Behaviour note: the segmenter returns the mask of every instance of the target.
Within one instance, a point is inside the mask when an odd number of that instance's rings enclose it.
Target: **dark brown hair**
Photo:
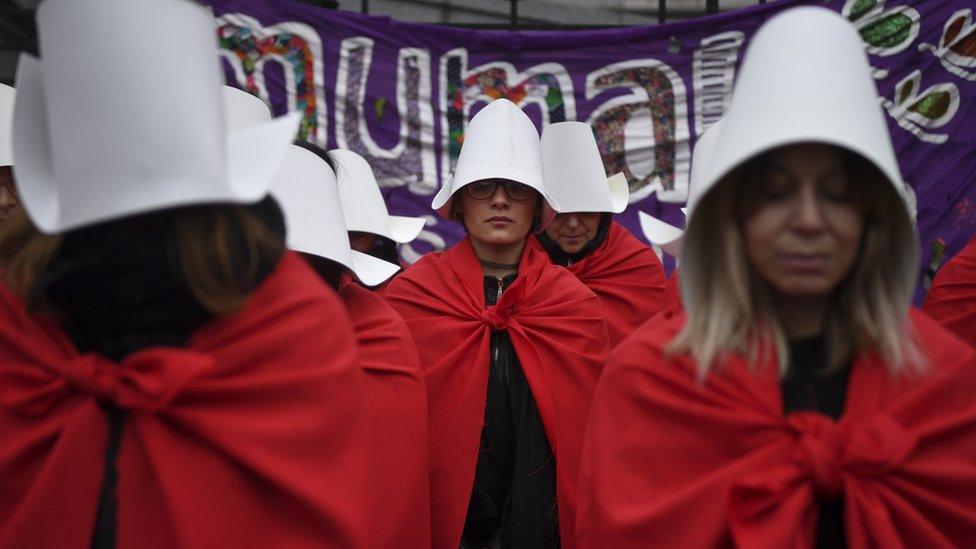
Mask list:
[[[277,233],[245,206],[220,204],[176,208],[151,215],[168,215],[178,254],[179,269],[189,290],[203,308],[214,315],[230,314],[243,308],[250,293],[260,280],[262,263],[275,265],[284,251],[283,235]],[[49,311],[51,307],[45,295],[35,287],[48,268],[64,240],[60,235],[46,235],[37,230],[22,209],[17,209],[0,227],[0,278],[5,285],[26,303],[31,310]]]

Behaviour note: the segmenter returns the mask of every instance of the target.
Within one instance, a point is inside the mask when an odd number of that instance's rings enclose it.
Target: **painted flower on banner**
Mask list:
[[[919,45],[919,51],[930,51],[942,64],[947,70],[956,75],[971,81],[976,81],[976,25],[973,21],[973,10],[968,8],[957,11],[947,20],[938,47],[925,43]]]
[[[899,125],[924,142],[935,144],[945,143],[949,136],[945,134],[932,133],[925,130],[943,127],[957,114],[960,103],[960,95],[958,87],[952,83],[943,83],[931,86],[921,91],[921,70],[916,70],[895,85],[895,102],[882,98],[882,104]]]
[[[919,33],[922,18],[917,11],[910,7],[904,5],[886,8],[886,0],[847,0],[841,13],[856,26],[866,46],[868,53],[879,56],[890,56],[903,51],[915,41]],[[882,79],[888,76],[887,70],[875,69],[873,75],[877,79]]]

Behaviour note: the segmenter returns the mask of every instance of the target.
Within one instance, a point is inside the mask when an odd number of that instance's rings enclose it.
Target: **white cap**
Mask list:
[[[216,202],[253,203],[264,197],[297,130],[300,116],[293,114],[241,132],[226,133],[221,92],[222,77],[215,37],[215,21],[210,9],[188,0],[46,0],[37,11],[41,59],[22,53],[17,75],[18,91],[13,118],[15,170],[21,202],[31,219],[44,232],[55,233],[98,222],[175,206]],[[179,28],[179,39],[174,39],[173,30]]]
[[[16,93],[13,88],[4,84],[0,84],[0,167],[13,165],[13,156],[11,144],[12,138],[12,124],[13,110]]]
[[[474,116],[465,129],[464,141],[453,173],[433,199],[432,206],[442,217],[450,219],[450,200],[457,191],[473,182],[496,178],[514,181],[532,187],[543,197],[543,217],[540,230],[550,222],[560,208],[557,202],[547,193],[544,183],[540,138],[535,126],[520,108],[507,99],[496,99],[485,107]]]
[[[373,172],[367,161],[360,155],[350,150],[336,149],[329,152],[336,164],[341,204],[346,217],[346,230],[373,234],[381,236],[402,244],[414,241],[423,229],[426,221],[422,218],[390,215]]]
[[[782,146],[807,142],[834,145],[858,154],[877,167],[904,200],[906,193],[863,45],[861,37],[849,21],[829,9],[818,7],[799,7],[781,13],[762,26],[753,38],[740,70],[730,105],[723,118],[723,127],[704,175],[696,184],[696,199],[689,202],[688,224],[693,222],[697,205],[714,185],[738,166],[760,154]],[[906,202],[906,221],[911,222]]]
[[[397,265],[351,249],[343,215],[335,174],[326,162],[316,154],[294,144],[290,149],[271,191],[272,196],[277,200],[284,213],[288,247],[293,250],[336,261],[352,271],[362,283],[368,286],[375,286],[386,281],[401,268]]]
[[[399,266],[360,252],[351,250],[341,207],[335,173],[324,160],[314,153],[299,146],[291,145],[269,191],[282,209],[286,228],[286,245],[290,249],[335,261],[349,269],[365,285],[374,286],[386,281],[399,270]],[[238,131],[266,123],[272,116],[270,109],[261,99],[240,89],[224,86],[224,94],[228,130]]]
[[[706,172],[706,166],[712,156],[722,128],[722,119],[711,125],[698,139],[693,150],[690,172],[688,207],[680,209],[686,215],[689,208],[697,202],[704,187],[700,181]],[[639,212],[639,218],[643,232],[650,242],[659,246],[666,252],[675,257],[680,255],[682,240],[684,231],[644,212]]]
[[[543,130],[541,140],[545,189],[559,204],[561,212],[601,212],[620,213],[627,208],[629,197],[629,186],[626,178],[622,172],[608,178],[592,129],[587,123],[567,120],[549,125]]]

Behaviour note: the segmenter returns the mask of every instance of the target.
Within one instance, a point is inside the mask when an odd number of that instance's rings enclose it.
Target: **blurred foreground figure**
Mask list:
[[[909,310],[917,269],[917,245],[910,208],[859,34],[844,18],[826,9],[803,6],[774,17],[755,36],[745,58],[698,197],[690,206],[681,250],[684,311],[658,315],[617,348],[607,364],[594,403],[586,437],[580,483],[578,537],[583,547],[963,547],[976,539],[976,360],[974,351],[920,311]]]
[[[239,132],[225,131],[220,72],[211,11],[187,0],[47,0],[37,10],[42,59],[20,58],[13,144],[19,189],[26,214],[8,220],[0,232],[4,284],[0,291],[0,547],[74,548],[359,547],[367,541],[363,381],[350,322],[339,299],[296,254],[285,250],[282,214],[267,192],[297,130],[295,114]]]

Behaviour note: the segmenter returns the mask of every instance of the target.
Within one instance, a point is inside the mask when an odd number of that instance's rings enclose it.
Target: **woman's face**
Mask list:
[[[854,181],[841,149],[823,144],[798,144],[779,148],[770,153],[749,176],[742,206],[742,225],[748,259],[758,273],[779,296],[797,298],[825,297],[832,293],[851,270],[856,262],[865,225],[865,216],[856,187],[864,182]]]
[[[506,246],[523,241],[532,229],[533,223],[541,207],[539,194],[529,187],[518,183],[506,182],[511,188],[507,192],[505,186],[506,180],[493,179],[471,183],[459,190],[454,198],[469,236],[480,243],[493,246]],[[483,196],[495,185],[494,192],[485,198],[474,198]],[[518,198],[528,196],[524,199],[513,199],[509,194],[513,194]],[[513,188],[515,193],[509,193]]]
[[[578,253],[586,244],[595,238],[598,231],[602,215],[598,212],[575,212],[557,214],[545,231],[548,236],[559,245],[563,252],[570,254]]]

